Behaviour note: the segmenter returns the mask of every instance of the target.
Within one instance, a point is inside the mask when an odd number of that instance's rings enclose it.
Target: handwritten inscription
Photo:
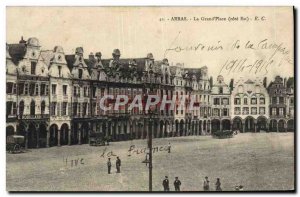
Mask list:
[[[136,146],[135,145],[131,145],[128,151],[128,156],[134,155],[135,154],[137,155],[141,154],[145,154],[147,152],[148,148],[136,148]],[[167,151],[168,153],[171,148],[171,146],[155,146],[157,147],[152,147],[152,152],[154,153],[166,151]]]
[[[80,165],[84,165],[84,158],[74,158],[70,159],[67,157],[62,159],[64,160],[63,161],[66,167],[76,167]]]
[[[233,41],[225,43],[224,41],[218,40],[213,43],[206,44],[199,42],[194,44],[188,45],[182,45],[176,44],[180,41],[181,33],[180,31],[176,36],[169,47],[165,50],[164,56],[166,57],[170,52],[181,53],[186,52],[213,53],[220,52],[224,51],[229,52],[231,51],[233,55],[225,60],[220,66],[219,74],[226,74],[246,72],[250,74],[254,74],[267,75],[272,68],[279,67],[284,64],[293,64],[293,60],[290,56],[292,52],[281,42],[277,43],[266,38],[257,41],[247,40],[242,41],[242,40],[237,39]],[[260,58],[250,58],[244,54],[250,54],[246,52],[250,52],[252,51],[255,56]],[[243,51],[244,57],[238,53]]]
[[[131,145],[128,150],[128,152],[127,156],[129,157],[135,155],[146,154],[148,150],[149,149],[145,147],[139,148],[134,145]],[[152,147],[152,151],[153,153],[164,152],[170,152],[171,146],[172,145],[163,145],[165,146],[160,146]],[[118,154],[111,150],[110,149],[109,151],[107,147],[101,152],[100,156],[101,158],[105,158],[116,157],[117,155]]]

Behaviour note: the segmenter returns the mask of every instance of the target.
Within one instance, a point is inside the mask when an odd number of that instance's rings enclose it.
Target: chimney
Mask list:
[[[26,44],[26,42],[23,38],[23,36],[21,36],[21,41],[20,39],[19,44]]]

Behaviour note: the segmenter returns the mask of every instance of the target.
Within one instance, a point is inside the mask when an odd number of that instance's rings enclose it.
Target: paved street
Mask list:
[[[153,157],[153,190],[162,191],[162,181],[165,175],[169,175],[171,191],[174,191],[173,181],[176,175],[182,181],[181,191],[202,191],[203,177],[208,176],[211,182],[211,190],[215,190],[214,184],[218,176],[221,181],[223,190],[233,190],[236,185],[243,185],[245,190],[289,190],[294,188],[294,133],[247,133],[238,135],[229,139],[215,139],[210,136],[195,136],[159,139],[153,139],[153,147],[158,147]],[[134,141],[118,142],[112,143],[108,146],[95,147],[87,145],[68,146],[39,149],[32,149],[22,154],[7,154],[7,190],[12,191],[105,191],[148,191],[148,168],[142,162],[145,158],[142,148],[147,146],[146,140],[132,140]],[[106,157],[113,154],[119,156],[122,161],[121,174],[116,174],[115,163],[116,157],[112,155],[112,174],[107,174]],[[135,150],[139,149],[138,152],[131,151],[131,157],[128,151],[131,145],[135,145]],[[166,152],[166,147],[170,141],[171,147],[171,153]]]

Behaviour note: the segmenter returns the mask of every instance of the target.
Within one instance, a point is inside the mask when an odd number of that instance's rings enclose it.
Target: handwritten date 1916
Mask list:
[[[268,68],[273,64],[275,64],[275,61],[272,59],[267,59],[269,58],[263,59],[257,59],[253,61],[246,59],[248,58],[244,58],[242,59],[227,59],[225,63],[223,65],[220,71],[220,75],[223,72],[227,72],[226,74],[243,72],[245,71],[246,72],[256,74],[261,73],[259,74],[266,75],[268,72]]]

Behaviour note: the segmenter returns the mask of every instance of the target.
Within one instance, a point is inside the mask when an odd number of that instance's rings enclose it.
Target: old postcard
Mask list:
[[[6,12],[6,190],[15,192],[32,191],[160,192],[295,191],[295,140],[294,19],[293,7],[59,7],[17,7],[7,6]]]

